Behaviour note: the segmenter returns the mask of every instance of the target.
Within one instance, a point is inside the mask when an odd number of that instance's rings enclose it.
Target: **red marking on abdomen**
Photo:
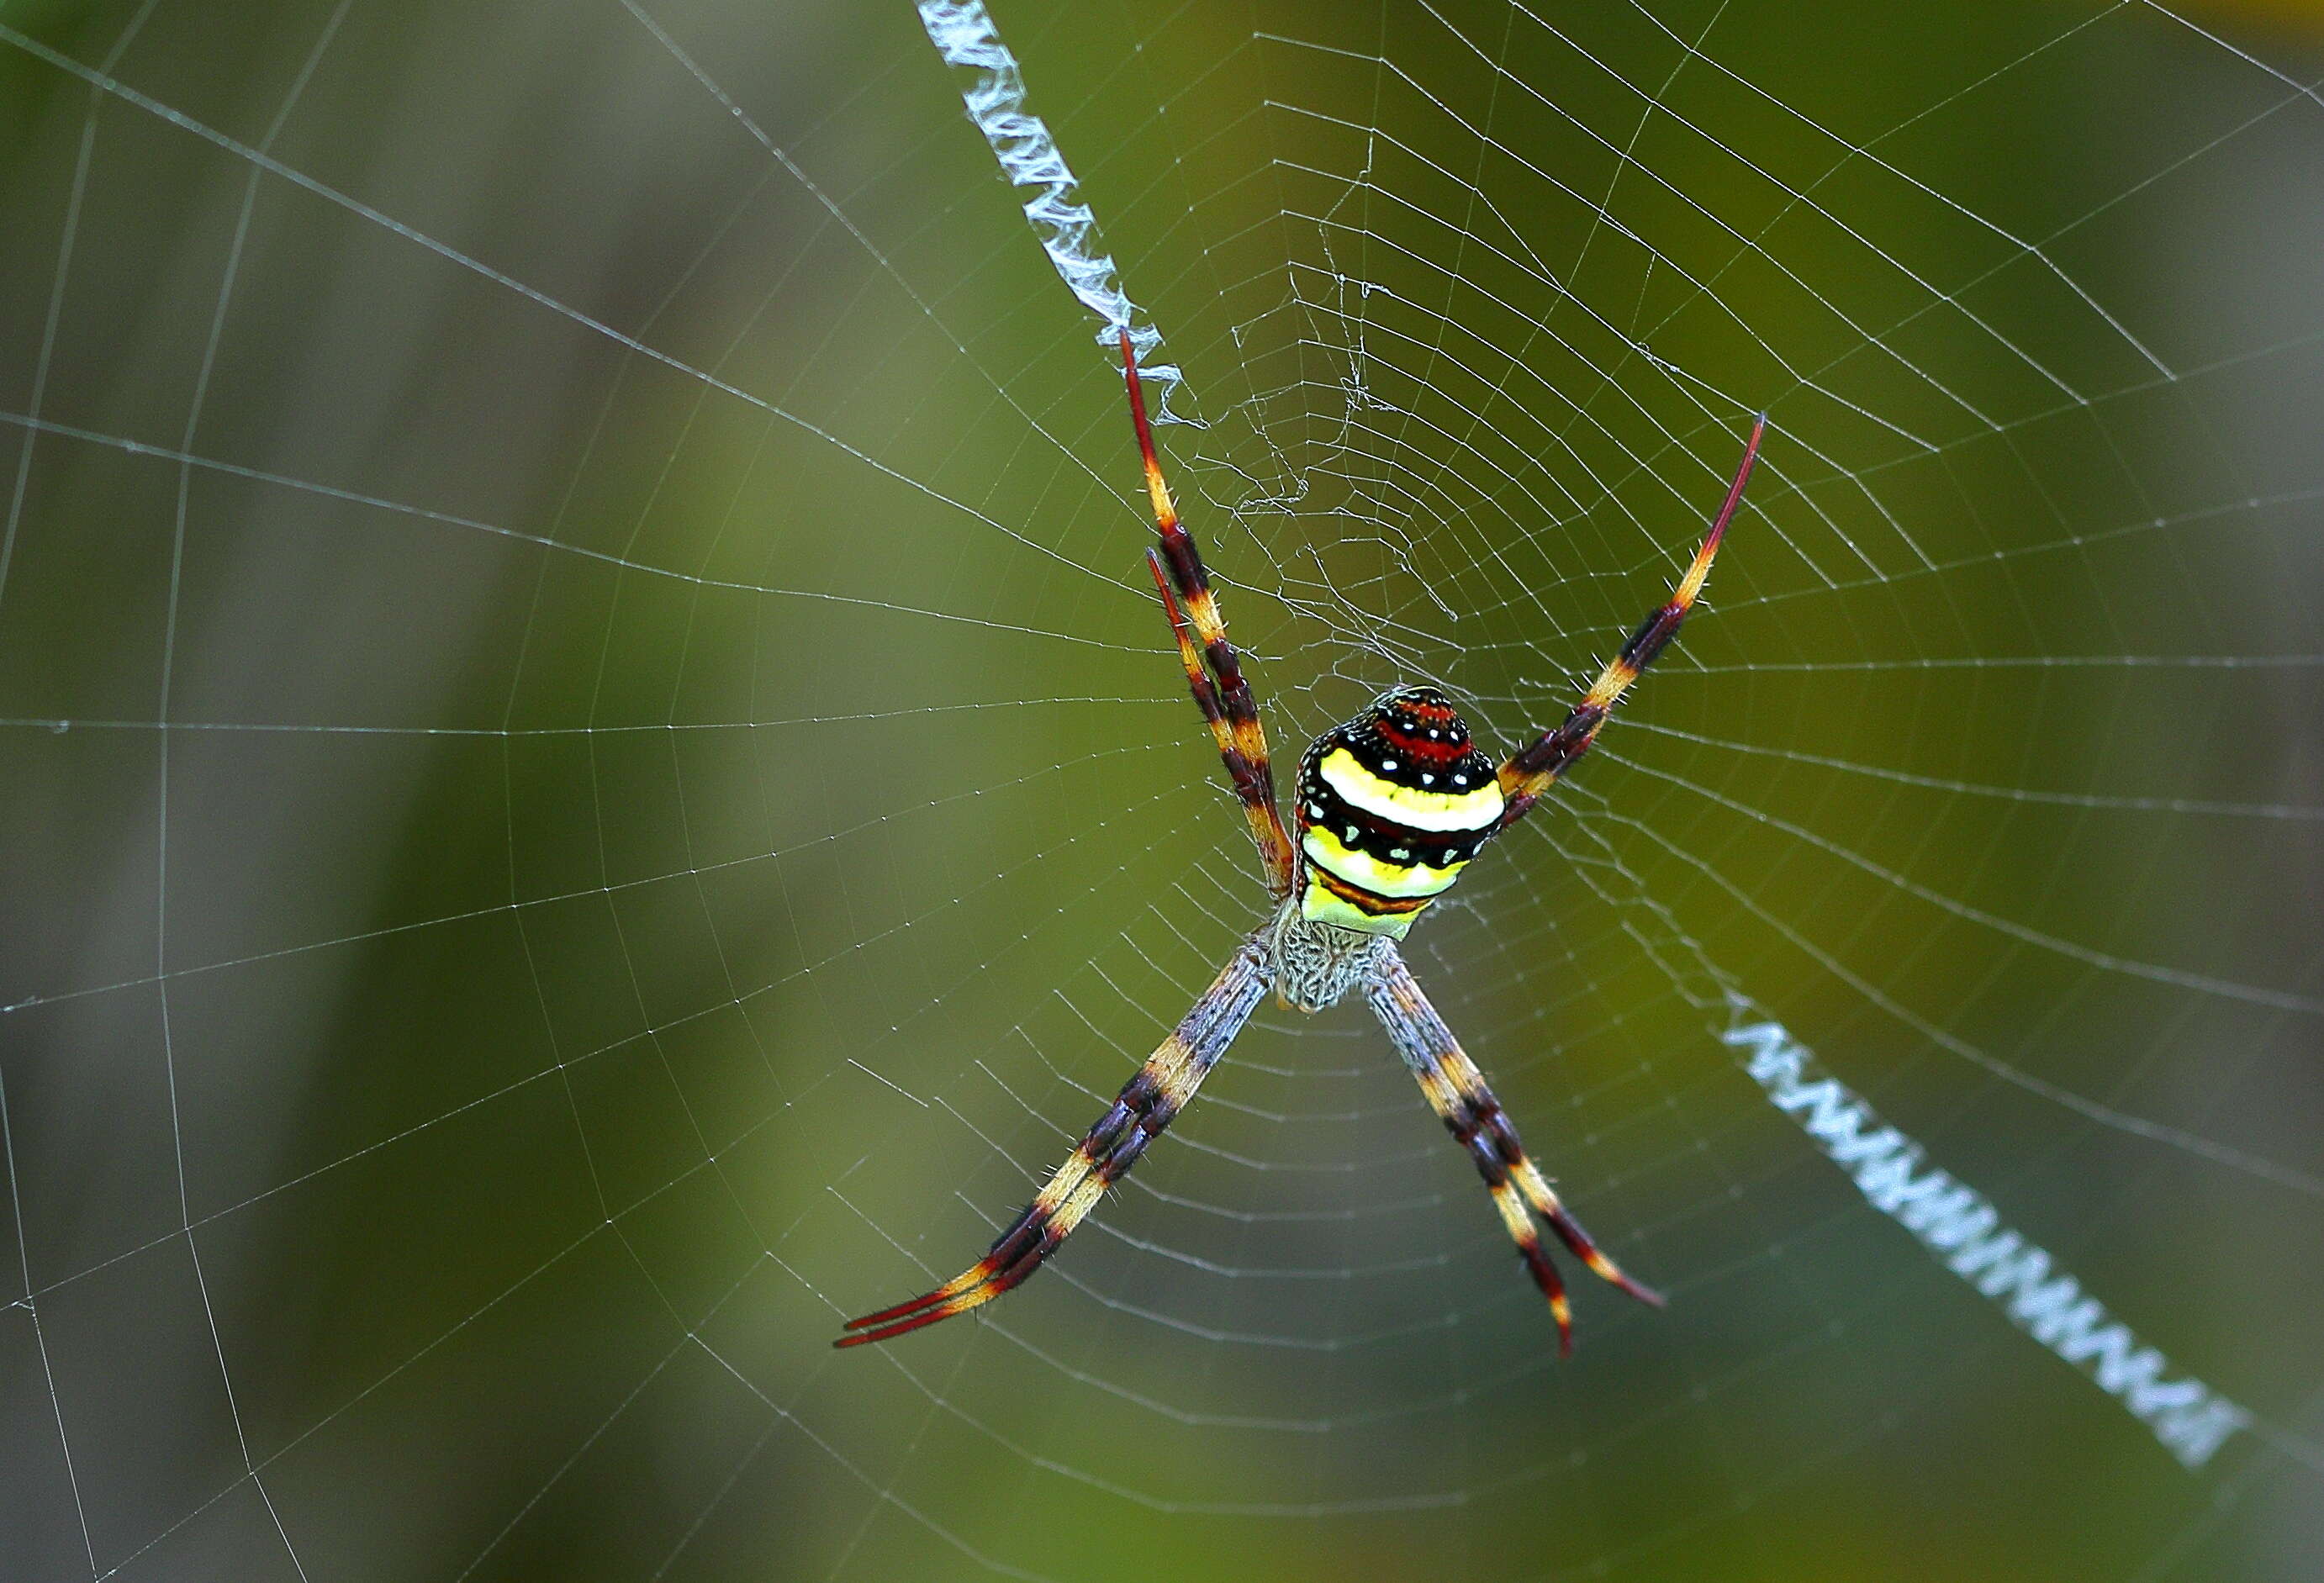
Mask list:
[[[1380,738],[1405,757],[1414,760],[1449,766],[1469,755],[1472,746],[1464,732],[1432,740],[1425,735],[1426,725],[1416,730],[1406,728],[1391,718],[1383,716],[1374,723]]]

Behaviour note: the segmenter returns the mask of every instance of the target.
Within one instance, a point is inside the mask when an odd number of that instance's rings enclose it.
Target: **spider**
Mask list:
[[[1031,1201],[971,1267],[922,1296],[849,1321],[838,1348],[886,1340],[978,1308],[1022,1284],[1049,1257],[1190,1100],[1270,987],[1285,1007],[1312,1013],[1360,990],[1438,1116],[1471,1158],[1557,1327],[1561,1357],[1572,1352],[1571,1303],[1533,1218],[1537,1215],[1587,1268],[1631,1296],[1659,1308],[1665,1299],[1622,1272],[1590,1238],[1523,1149],[1514,1127],[1401,958],[1395,943],[1491,838],[1524,816],[1567,767],[1591,748],[1614,704],[1671,640],[1697,598],[1752,471],[1766,426],[1761,414],[1708,533],[1668,601],[1642,621],[1563,722],[1496,767],[1475,745],[1460,713],[1435,687],[1398,686],[1310,745],[1299,765],[1294,804],[1296,846],[1277,810],[1269,752],[1253,694],[1228,638],[1199,548],[1177,515],[1152,443],[1132,345],[1125,329],[1120,342],[1130,413],[1160,541],[1147,556],[1194,698],[1207,723],[1261,855],[1275,913],[1249,938]]]

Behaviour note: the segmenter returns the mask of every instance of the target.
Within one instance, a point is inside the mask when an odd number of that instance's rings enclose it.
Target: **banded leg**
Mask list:
[[[1546,1221],[1565,1247],[1592,1272],[1633,1297],[1660,1308],[1665,1299],[1625,1274],[1596,1247],[1524,1151],[1517,1133],[1479,1071],[1451,1034],[1392,945],[1388,945],[1367,988],[1367,999],[1432,1106],[1476,1164],[1507,1229],[1548,1303],[1558,1328],[1561,1357],[1572,1353],[1571,1310],[1562,1280],[1541,1242],[1533,1214]]]
[[[1499,770],[1499,780],[1507,800],[1501,821],[1503,828],[1522,817],[1564,769],[1590,749],[1615,704],[1671,640],[1700,594],[1725,532],[1741,501],[1766,426],[1764,413],[1756,420],[1742,457],[1722,504],[1691,565],[1666,603],[1647,615],[1562,724],[1509,759]]]
[[[850,1321],[835,1346],[843,1348],[889,1339],[979,1307],[1021,1284],[1039,1267],[1185,1107],[1253,1011],[1266,983],[1265,956],[1259,943],[1246,942],[1174,1031],[1149,1057],[1082,1142],[981,1259],[950,1281],[911,1301]]]
[[[1277,806],[1269,751],[1256,702],[1225,630],[1198,546],[1180,521],[1158,462],[1147,418],[1132,343],[1125,327],[1120,340],[1130,404],[1161,548],[1148,551],[1148,564],[1164,602],[1191,690],[1213,737],[1263,859],[1269,892],[1278,901],[1290,894],[1295,879],[1296,858]]]

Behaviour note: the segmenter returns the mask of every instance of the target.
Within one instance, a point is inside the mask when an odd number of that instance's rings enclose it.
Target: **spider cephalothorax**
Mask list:
[[[1453,704],[1434,687],[1399,687],[1316,741],[1303,758],[1295,790],[1296,847],[1279,815],[1264,729],[1193,538],[1178,520],[1152,445],[1128,332],[1120,339],[1131,411],[1160,543],[1148,557],[1185,673],[1261,854],[1275,914],[1248,939],[1074,1150],[976,1264],[918,1299],[850,1321],[840,1347],[882,1340],[976,1308],[1028,1278],[1184,1108],[1270,987],[1285,1005],[1312,1012],[1360,991],[1449,1131],[1470,1155],[1531,1275],[1550,1303],[1563,1352],[1572,1343],[1569,1302],[1534,1220],[1537,1215],[1588,1268],[1632,1295],[1658,1305],[1662,1299],[1628,1278],[1594,1246],[1530,1160],[1482,1076],[1428,1002],[1395,944],[1490,838],[1528,812],[1552,782],[1591,746],[1617,701],[1671,640],[1695,601],[1748,483],[1766,424],[1759,420],[1711,529],[1669,599],[1639,625],[1562,723],[1497,765],[1478,750]]]

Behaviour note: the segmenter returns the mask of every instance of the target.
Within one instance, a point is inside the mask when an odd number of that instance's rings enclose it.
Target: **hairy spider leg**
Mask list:
[[[1616,703],[1674,638],[1702,590],[1725,532],[1742,499],[1766,427],[1763,413],[1755,421],[1742,457],[1723,502],[1705,538],[1668,602],[1648,615],[1638,626],[1562,724],[1509,759],[1499,770],[1499,782],[1508,800],[1501,818],[1502,828],[1522,817],[1566,768],[1590,749]]]
[[[1631,1296],[1656,1307],[1664,1306],[1664,1297],[1623,1273],[1570,1214],[1526,1153],[1515,1129],[1480,1073],[1443,1023],[1394,948],[1386,942],[1366,993],[1370,1004],[1440,1118],[1472,1159],[1531,1275],[1546,1299],[1558,1329],[1561,1356],[1570,1356],[1572,1343],[1570,1302],[1527,1209],[1546,1221],[1566,1247],[1592,1272]]]
[[[891,1339],[979,1307],[1021,1284],[1039,1267],[1191,1100],[1249,1017],[1265,989],[1268,975],[1264,947],[1257,939],[1245,942],[1178,1026],[1152,1054],[1071,1155],[979,1261],[948,1282],[910,1301],[850,1321],[835,1346],[844,1348]]]
[[[1178,517],[1153,445],[1132,345],[1126,327],[1120,338],[1129,401],[1160,544],[1148,555],[1194,698],[1206,720],[1264,862],[1269,892],[1278,901],[1291,894],[1297,861],[1277,805],[1270,754],[1254,696],[1226,631],[1199,548]]]

